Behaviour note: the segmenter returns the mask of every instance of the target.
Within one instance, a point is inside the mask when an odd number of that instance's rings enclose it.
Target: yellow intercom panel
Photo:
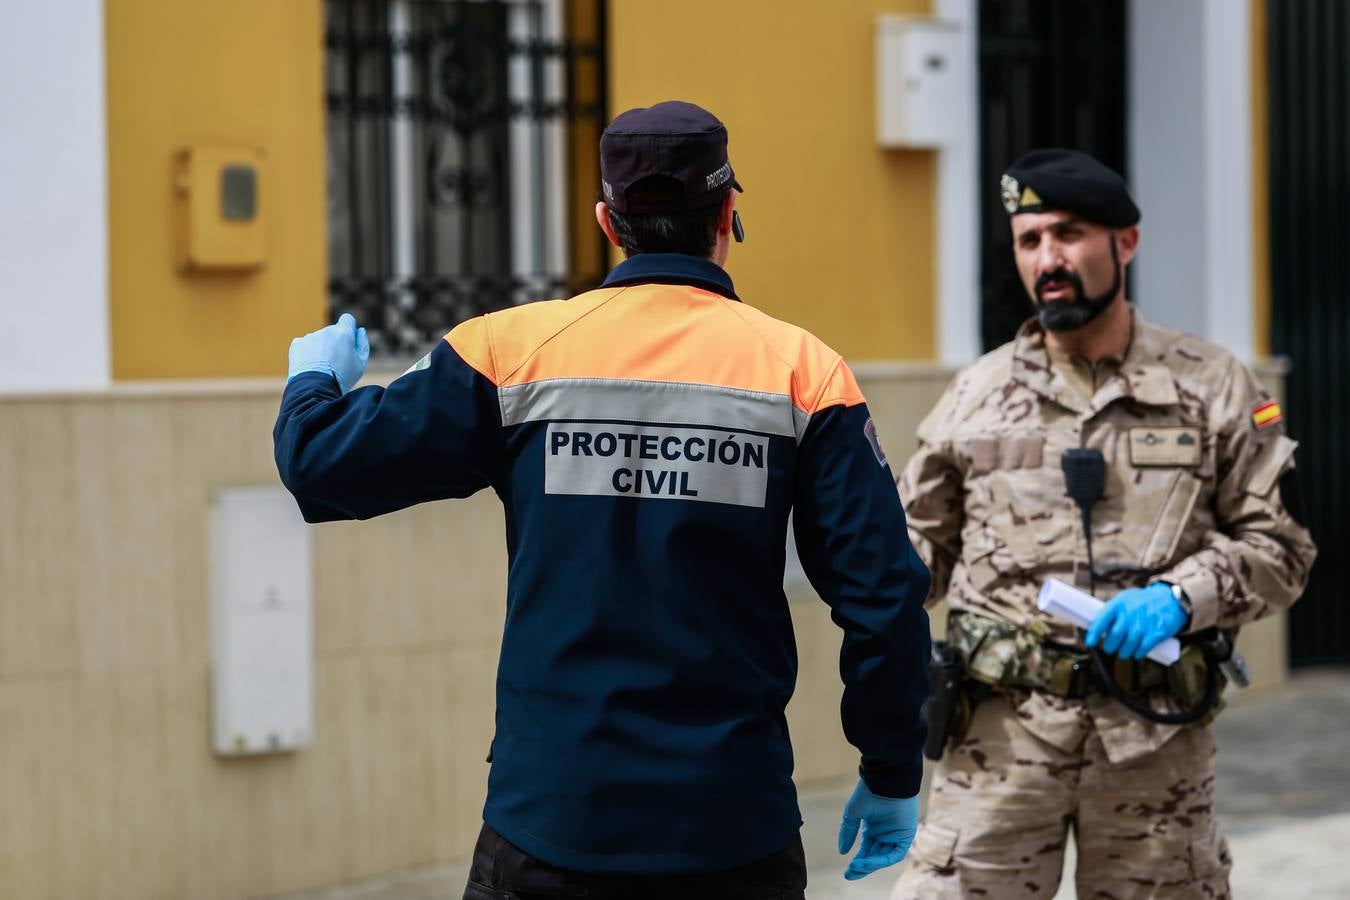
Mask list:
[[[174,164],[175,254],[177,267],[182,271],[245,270],[260,267],[265,263],[266,189],[266,153],[256,148],[209,145],[185,147],[177,153]]]

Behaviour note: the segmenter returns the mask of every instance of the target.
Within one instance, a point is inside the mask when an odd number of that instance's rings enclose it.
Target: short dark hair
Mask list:
[[[716,240],[717,225],[723,203],[719,202],[713,206],[657,213],[620,213],[609,207],[610,220],[626,258],[641,253],[678,253],[703,258],[711,257]],[[672,189],[658,175],[639,182],[634,188],[644,190],[649,199]],[[679,186],[675,185],[674,189],[678,197]]]
[[[610,210],[610,219],[626,258],[641,253],[678,253],[703,258],[711,257],[715,243],[717,225],[721,208],[720,206],[667,213],[623,214]]]

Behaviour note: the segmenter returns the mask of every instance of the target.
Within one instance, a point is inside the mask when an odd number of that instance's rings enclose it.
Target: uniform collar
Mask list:
[[[734,300],[739,300],[735,292],[732,280],[726,271],[710,260],[677,253],[640,253],[632,256],[614,268],[603,281],[601,287],[610,287],[652,283],[689,285],[708,290]]]
[[[1044,330],[1034,317],[1023,324],[1014,340],[1013,363],[1013,378],[1050,400],[1079,413],[1095,414],[1116,400],[1126,397],[1147,405],[1167,406],[1179,403],[1179,395],[1170,369],[1160,361],[1166,356],[1166,347],[1153,326],[1142,319],[1136,308],[1131,307],[1132,336],[1123,360],[1119,361],[1114,376],[1099,388],[1088,406],[1050,362],[1046,348]]]

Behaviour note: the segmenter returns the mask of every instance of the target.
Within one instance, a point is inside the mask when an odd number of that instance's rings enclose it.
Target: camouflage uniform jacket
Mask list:
[[[1046,618],[1035,606],[1039,588],[1051,576],[1088,588],[1086,546],[1079,510],[1066,493],[1060,458],[1066,448],[1100,448],[1108,464],[1104,497],[1092,508],[1093,549],[1098,597],[1159,580],[1180,584],[1193,606],[1192,630],[1234,627],[1290,605],[1301,593],[1316,553],[1309,533],[1299,522],[1292,470],[1295,445],[1277,421],[1257,426],[1275,411],[1253,416],[1269,399],[1248,368],[1215,344],[1145,321],[1135,312],[1131,345],[1087,400],[1049,361],[1043,332],[1034,318],[1024,325],[1014,340],[961,370],[918,430],[919,448],[898,479],[913,544],[933,573],[930,603],[945,596],[950,606],[1021,626],[1041,622],[1054,640],[1081,647],[1081,631]],[[1081,741],[1090,720],[1114,762],[1154,751],[1178,729],[1145,722],[1101,693],[1076,702],[1033,691],[1022,701],[1018,715],[1033,733],[1068,751]]]

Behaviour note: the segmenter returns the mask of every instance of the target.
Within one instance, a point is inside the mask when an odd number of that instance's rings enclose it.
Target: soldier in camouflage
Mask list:
[[[1301,594],[1316,552],[1298,511],[1292,442],[1283,432],[1279,410],[1245,366],[1220,347],[1144,320],[1125,298],[1124,269],[1139,244],[1138,212],[1119,176],[1092,158],[1073,151],[1039,150],[1022,157],[1002,179],[1018,270],[1037,313],[1013,340],[960,372],[919,430],[919,448],[898,479],[913,543],[934,575],[930,603],[945,597],[951,609],[949,640],[965,654],[966,678],[985,695],[936,769],[927,814],[892,898],[1051,897],[1058,888],[1068,827],[1073,827],[1078,849],[1077,889],[1079,898],[1228,897],[1229,855],[1213,815],[1214,741],[1207,722],[1183,727],[1146,721],[1106,694],[1087,676],[1083,632],[1037,611],[1038,589],[1051,576],[1111,599],[1085,638],[1115,657],[1116,680],[1158,710],[1177,709],[1176,673],[1140,658],[1163,638],[1236,627],[1289,606]],[[1059,465],[1063,450],[1098,447],[1106,460],[1106,491],[1091,509],[1093,571],[1089,574],[1086,536]]]

